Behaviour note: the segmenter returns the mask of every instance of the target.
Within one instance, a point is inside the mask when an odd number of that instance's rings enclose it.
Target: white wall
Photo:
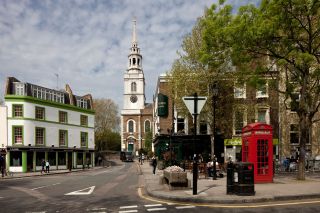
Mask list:
[[[0,148],[8,146],[7,145],[7,139],[8,135],[7,124],[7,107],[3,106],[0,106]]]
[[[23,102],[5,102],[8,107],[8,117],[12,118],[12,104],[23,104],[23,112],[24,114],[23,119],[9,119],[8,122],[8,145],[11,146],[12,144],[12,125],[23,125],[24,129],[24,145],[27,146],[28,144],[35,145],[35,127],[41,127],[45,128],[45,140],[46,146],[50,146],[59,147],[59,130],[68,130],[68,147],[75,147],[80,148],[80,132],[88,132],[88,148],[94,148],[94,115],[75,111],[69,110],[53,107],[46,106],[38,104]],[[35,120],[35,107],[37,106],[45,108],[45,121],[39,121]],[[67,112],[68,116],[68,125],[57,123],[59,120],[59,111],[63,111]],[[84,115],[88,116],[88,124],[88,128],[80,126],[80,115]]]

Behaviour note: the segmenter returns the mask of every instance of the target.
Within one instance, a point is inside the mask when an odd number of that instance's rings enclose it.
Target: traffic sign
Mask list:
[[[206,102],[207,98],[208,97],[202,96],[186,96],[182,98],[189,111],[192,115],[197,114],[199,114],[201,111]],[[195,104],[195,100],[197,103],[197,112],[195,112],[195,108],[194,110]]]

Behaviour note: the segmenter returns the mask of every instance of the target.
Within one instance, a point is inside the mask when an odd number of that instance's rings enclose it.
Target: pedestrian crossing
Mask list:
[[[128,213],[147,212],[160,212],[173,211],[175,212],[179,210],[192,209],[196,208],[195,206],[189,205],[178,205],[170,203],[165,204],[153,203],[154,204],[136,205],[120,206],[117,212],[120,213]],[[104,208],[93,208],[91,209],[87,209],[87,212],[98,213],[96,212],[103,213],[108,213],[108,210]],[[112,212],[116,212],[114,208]]]

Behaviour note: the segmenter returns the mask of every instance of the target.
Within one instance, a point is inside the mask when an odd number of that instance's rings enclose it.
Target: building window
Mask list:
[[[298,124],[291,124],[290,127],[290,144],[298,144],[299,142],[299,128]]]
[[[23,117],[23,105],[13,105],[13,117]]]
[[[267,107],[260,107],[256,109],[256,122],[258,122],[270,124],[270,117],[269,108]]]
[[[292,112],[296,112],[297,111],[299,107],[300,95],[299,93],[293,93],[291,99],[292,97],[291,101],[290,106]]]
[[[81,132],[81,147],[87,147],[88,137],[88,133],[86,132]]]
[[[151,127],[150,122],[151,121],[147,120],[145,122],[145,132],[150,132],[151,131]]]
[[[64,97],[64,93],[56,91],[41,87],[34,85],[32,85],[31,88],[32,92],[32,96],[36,98],[45,100],[52,101],[60,103],[64,103],[65,101]]]
[[[134,131],[134,123],[131,119],[128,123],[128,132],[133,133]]]
[[[21,126],[13,126],[13,144],[23,144],[23,127]]]
[[[68,134],[67,130],[59,130],[59,146],[67,146],[67,138]]]
[[[82,115],[80,115],[80,125],[83,126],[88,126],[88,116]]]
[[[234,98],[246,98],[246,89],[245,84],[243,85],[239,84],[235,84],[234,89]]]
[[[15,95],[17,95],[24,96],[25,94],[25,84],[23,83],[17,82],[13,83],[15,84]]]
[[[77,100],[77,106],[81,108],[87,109],[88,103],[87,105],[87,100],[86,100],[82,98],[78,99]]]
[[[40,120],[44,120],[45,118],[45,108],[39,107],[35,107],[35,118]]]
[[[35,144],[38,145],[45,145],[45,129],[43,128],[36,127],[35,132],[36,136],[35,137]]]
[[[67,112],[63,111],[59,111],[59,122],[62,123],[67,123],[68,121],[68,119],[67,114],[68,116]]]
[[[266,83],[264,84],[262,84],[257,87],[256,94],[256,98],[264,98],[268,97],[268,84]]]
[[[185,119],[183,118],[177,118],[177,132],[180,134],[184,134],[185,132]]]
[[[234,134],[236,135],[240,135],[242,132],[242,128],[246,125],[246,121],[245,117],[246,115],[244,110],[239,109],[234,112]]]
[[[131,85],[131,92],[136,92],[137,88],[136,82],[132,82]]]

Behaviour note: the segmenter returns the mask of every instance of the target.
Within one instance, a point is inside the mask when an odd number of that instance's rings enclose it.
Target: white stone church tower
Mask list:
[[[145,82],[144,73],[142,67],[142,56],[140,53],[140,49],[138,46],[136,31],[136,20],[133,20],[133,31],[130,52],[128,56],[128,68],[124,74],[124,81],[123,108],[121,112],[121,151],[131,151],[136,152],[142,148],[144,148],[144,143],[145,133],[151,131],[152,113],[152,104],[145,104]]]

